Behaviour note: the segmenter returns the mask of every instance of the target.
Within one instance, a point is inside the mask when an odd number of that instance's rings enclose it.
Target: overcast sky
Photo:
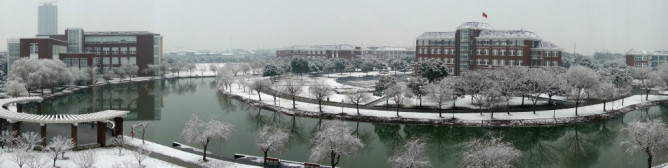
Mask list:
[[[67,27],[80,27],[87,31],[120,31],[135,30],[148,31],[163,34],[165,49],[201,49],[224,50],[230,48],[278,48],[293,45],[326,44],[342,43],[368,46],[373,45],[412,46],[416,37],[425,31],[454,31],[461,23],[469,21],[482,21],[481,12],[486,12],[489,17],[485,21],[498,30],[525,29],[536,33],[545,40],[553,42],[569,52],[573,52],[573,45],[577,44],[576,52],[591,54],[596,51],[625,52],[634,47],[649,50],[668,50],[668,0],[600,0],[556,0],[552,1],[540,0],[510,1],[484,0],[451,1],[437,0],[433,1],[423,0],[337,0],[333,1],[311,0],[243,0],[233,1],[209,0],[59,0],[58,4],[59,14],[59,32],[63,33]],[[0,41],[0,51],[7,49],[6,42],[7,38],[33,37],[37,32],[37,5],[45,0],[0,0]]]

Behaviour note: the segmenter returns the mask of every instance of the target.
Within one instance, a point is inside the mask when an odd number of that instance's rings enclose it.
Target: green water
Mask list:
[[[171,79],[129,84],[108,85],[79,91],[69,95],[49,99],[42,102],[42,110],[44,114],[84,113],[110,109],[131,110],[124,125],[126,134],[129,134],[129,126],[144,121],[151,121],[156,126],[149,128],[146,134],[147,140],[170,146],[173,141],[183,142],[180,135],[185,122],[192,113],[199,113],[203,119],[216,118],[234,125],[234,131],[227,142],[213,144],[209,149],[218,154],[229,157],[236,153],[261,155],[255,144],[255,132],[264,125],[271,125],[286,128],[293,133],[288,146],[279,154],[270,152],[270,156],[297,161],[307,161],[310,148],[310,140],[323,120],[288,116],[262,110],[217,94],[212,78],[204,79]],[[429,147],[428,155],[434,167],[457,167],[466,141],[475,138],[483,138],[490,134],[495,134],[510,142],[524,153],[517,167],[591,167],[604,168],[627,167],[646,167],[646,155],[635,156],[625,155],[620,143],[627,135],[619,129],[625,124],[633,120],[661,118],[668,121],[668,106],[657,106],[628,113],[622,117],[591,123],[563,126],[506,128],[478,128],[462,127],[348,122],[353,132],[361,138],[365,145],[356,155],[342,159],[339,166],[348,167],[389,167],[387,160],[393,154],[395,148],[411,137],[426,137]],[[666,157],[655,157],[654,165],[668,161]]]

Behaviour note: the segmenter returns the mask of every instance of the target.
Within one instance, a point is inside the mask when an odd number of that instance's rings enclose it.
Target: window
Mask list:
[[[87,67],[88,65],[87,59],[85,58],[80,58],[80,62],[79,60],[81,67]]]
[[[523,64],[523,60],[518,60],[518,66],[522,66]]]
[[[545,66],[550,66],[550,61],[545,61]]]
[[[30,54],[38,54],[39,50],[39,44],[37,43],[30,43]]]
[[[110,57],[103,57],[103,64],[105,65],[109,65],[110,63]]]
[[[500,60],[500,66],[504,66],[505,64],[505,60],[501,59],[503,60]]]
[[[544,54],[546,57],[550,57],[550,52],[549,51],[545,51]]]
[[[449,54],[449,49],[444,49],[444,54]]]
[[[498,55],[498,50],[496,49],[493,50],[493,55],[496,56]]]
[[[131,47],[129,48],[130,54],[136,54],[136,47]]]
[[[492,65],[495,65],[495,67],[498,63],[496,59],[493,59],[492,61]]]
[[[510,50],[510,56],[515,56],[515,50]]]
[[[65,65],[69,67],[70,65],[71,67],[70,58],[63,58],[63,63],[64,61]]]
[[[90,53],[93,52],[93,48],[91,47],[86,47],[85,50],[86,53]]]
[[[481,59],[477,59],[476,62],[477,65],[479,65],[483,62],[482,61]]]
[[[558,61],[553,61],[552,64],[554,66],[558,66]]]
[[[441,54],[441,49],[436,49],[436,54]]]
[[[121,65],[126,64],[127,64],[127,60],[129,60],[125,57],[121,57],[119,58],[120,60],[120,64],[123,64]]]
[[[524,40],[518,40],[517,45],[519,46],[523,46],[524,44]]]
[[[488,65],[489,63],[488,59],[484,59],[483,63],[484,65]]]
[[[122,47],[120,48],[121,54],[122,55],[127,55],[128,53],[127,49],[128,51],[128,48],[126,47]]]
[[[523,50],[518,50],[517,53],[518,56],[523,56]]]
[[[501,50],[500,51],[501,55],[500,53],[501,56],[505,56],[506,52],[507,51],[503,49]]]
[[[102,47],[95,47],[94,50],[95,53],[99,55],[100,55],[102,51],[101,48]]]
[[[484,51],[484,55],[489,55],[489,49],[485,49]]]
[[[105,55],[109,55],[110,53],[110,47],[104,47],[103,50],[103,54]]]
[[[512,66],[516,63],[515,62],[514,60],[509,60],[509,65]]]
[[[453,55],[454,55],[455,49],[450,49],[450,54]]]
[[[112,50],[112,55],[118,55],[119,53],[119,48],[117,47],[113,47]]]
[[[477,49],[477,51],[476,49],[477,55],[481,55],[481,49]]]
[[[77,58],[72,58],[71,61],[71,66],[74,67],[79,67],[79,59]]]
[[[114,66],[115,65],[119,64],[119,60],[118,57],[111,57],[111,62]]]

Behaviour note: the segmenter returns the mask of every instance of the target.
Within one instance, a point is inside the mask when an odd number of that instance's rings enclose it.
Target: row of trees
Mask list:
[[[265,64],[262,72],[263,76],[268,76],[272,77],[287,73],[292,73],[298,75],[309,74],[332,73],[354,72],[358,70],[366,73],[375,70],[381,71],[383,70],[387,70],[388,67],[396,71],[400,71],[404,72],[412,70],[414,59],[413,57],[408,57],[390,58],[386,60],[379,60],[374,57],[357,57],[349,60],[340,58],[328,58],[318,57],[314,58],[296,57],[290,58],[279,58],[273,61],[269,64]]]

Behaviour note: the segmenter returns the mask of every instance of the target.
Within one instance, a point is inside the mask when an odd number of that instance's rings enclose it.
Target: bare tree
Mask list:
[[[247,74],[247,72],[251,70],[251,68],[249,64],[248,63],[244,63],[239,65],[241,69],[241,71],[243,74]]]
[[[8,81],[5,85],[4,90],[7,96],[12,97],[20,97],[29,96],[29,93],[24,83],[20,81],[14,80],[10,80],[12,81]]]
[[[26,161],[26,165],[31,168],[44,168],[48,167],[48,162],[49,160],[45,158],[37,156],[29,155]]]
[[[626,153],[633,154],[644,152],[648,157],[647,163],[647,167],[650,168],[654,155],[665,154],[668,149],[668,129],[665,123],[660,119],[654,119],[646,122],[634,121],[626,125],[622,130],[627,131],[629,135],[626,140],[621,143],[622,145],[626,147]]]
[[[331,164],[332,168],[335,168],[339,161],[341,156],[352,155],[356,153],[358,149],[364,146],[360,139],[352,135],[347,124],[341,121],[335,120],[325,123],[324,129],[318,131],[312,140],[314,144],[313,148],[311,150],[310,161],[320,161],[329,159]]]
[[[149,121],[144,121],[146,122],[142,122],[138,124],[136,124],[132,126],[133,130],[137,129],[141,129],[142,135],[142,144],[145,144],[144,137],[146,130],[146,128],[154,126],[153,125],[153,123]]]
[[[17,164],[20,168],[30,160],[30,157],[32,157],[29,152],[30,151],[24,150],[16,150],[13,154],[11,158],[11,160]]]
[[[234,79],[229,71],[224,70],[221,66],[218,71],[219,71],[216,76],[216,80],[221,83],[222,86],[224,87],[223,90],[228,88],[231,93],[232,89],[231,87],[234,80]]]
[[[443,118],[442,115],[442,106],[446,103],[452,100],[453,90],[449,88],[448,84],[442,80],[441,81],[435,82],[428,85],[426,89],[427,95],[428,100],[437,104],[439,112],[439,117]]]
[[[34,150],[34,148],[39,141],[40,143],[43,139],[38,133],[34,132],[25,132],[20,135],[16,141],[16,146],[21,150],[30,151]]]
[[[267,158],[267,153],[270,151],[277,151],[281,149],[286,144],[288,139],[290,135],[286,130],[280,129],[276,129],[269,126],[265,126],[257,132],[257,145],[264,155],[264,162],[263,160],[264,167],[268,167],[266,162]]]
[[[319,111],[322,112],[322,105],[321,107],[322,102],[326,97],[331,95],[332,94],[332,90],[331,86],[328,85],[321,81],[315,81],[308,89],[310,95],[314,97],[318,102],[319,107]]]
[[[125,139],[123,135],[120,134],[116,136],[111,139],[112,142],[116,147],[119,151],[119,156],[123,154],[121,153],[124,145],[125,145]]]
[[[2,131],[2,132],[0,135],[0,140],[2,147],[3,148],[8,147],[6,148],[7,152],[10,151],[11,148],[9,147],[11,146],[14,141],[15,143],[16,137],[16,131],[12,131],[4,130],[6,131]]]
[[[295,100],[296,98],[302,90],[301,89],[302,85],[301,81],[298,80],[293,77],[295,76],[291,76],[285,79],[284,80],[284,87],[283,85],[284,92],[288,94],[288,95],[291,99],[293,103],[293,109],[296,109],[296,105]]]
[[[390,87],[387,92],[389,97],[390,97],[395,104],[396,108],[396,113],[397,117],[401,117],[399,115],[399,108],[406,104],[410,99],[413,96],[407,91],[406,87],[399,85],[394,85]]]
[[[599,77],[598,77],[597,73],[590,69],[582,66],[574,66],[569,68],[564,77],[566,78],[569,85],[575,90],[576,106],[575,113],[577,117],[578,113],[578,108],[580,101],[585,95],[585,91],[593,88],[597,85],[599,81],[598,82]]]
[[[365,103],[372,100],[373,99],[370,93],[368,93],[358,89],[357,89],[345,94],[346,99],[348,102],[356,105],[357,114],[360,115],[359,109],[359,105],[363,103]]]
[[[207,153],[207,148],[211,141],[224,141],[228,139],[230,135],[232,129],[232,125],[216,120],[210,120],[207,122],[202,121],[197,114],[192,114],[191,119],[187,121],[181,135],[187,143],[198,143],[203,146],[204,150],[203,155],[203,162],[209,161],[206,159]]]
[[[197,66],[193,63],[186,63],[185,65],[185,69],[188,70],[189,74],[189,77],[192,77],[192,71],[196,70],[197,68]]]
[[[49,157],[53,159],[53,167],[56,167],[56,162],[58,158],[59,157],[57,156],[62,154],[61,159],[64,159],[64,154],[65,152],[74,148],[74,143],[71,138],[67,138],[60,135],[57,136],[52,138],[51,142],[49,145],[45,146],[49,153]]]
[[[214,75],[217,75],[218,67],[216,64],[210,64],[208,68],[209,68],[210,71],[214,72]]]
[[[522,154],[519,150],[514,147],[510,142],[502,142],[501,138],[496,137],[492,137],[488,140],[482,139],[474,139],[470,141],[466,144],[467,150],[463,153],[463,157],[461,163],[463,167],[513,167],[512,164],[513,162],[518,161]]]
[[[270,88],[272,84],[270,80],[264,79],[259,78],[257,79],[256,79],[251,82],[249,87],[257,92],[259,101],[263,101],[261,99],[261,93],[262,91]]]
[[[241,70],[241,68],[239,64],[228,64],[229,66],[229,70],[234,76],[235,78],[237,75]]]
[[[79,151],[75,158],[74,156],[73,162],[80,168],[92,168],[92,166],[95,162],[96,158],[96,153],[90,149],[85,150]]]
[[[137,147],[135,152],[133,154],[134,158],[137,160],[140,167],[144,167],[146,166],[142,166],[142,162],[153,152],[147,149],[143,146],[138,146],[140,147]]]
[[[387,161],[390,163],[396,168],[412,168],[427,167],[431,167],[431,162],[430,164],[429,158],[426,153],[427,149],[427,144],[423,142],[423,140],[419,138],[415,138],[406,142],[406,144],[399,149],[394,156],[393,156]]]

